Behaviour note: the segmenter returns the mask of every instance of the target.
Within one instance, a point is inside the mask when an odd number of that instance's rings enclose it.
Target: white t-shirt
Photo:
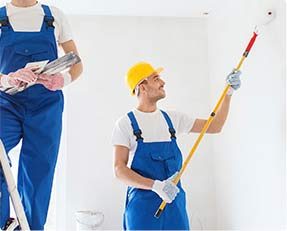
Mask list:
[[[156,111],[149,113],[142,112],[134,108],[133,112],[137,121],[138,125],[142,132],[142,137],[144,138],[144,142],[151,142],[170,141],[170,135],[167,123],[161,111],[157,109]],[[129,165],[130,165],[134,156],[137,146],[137,141],[132,129],[131,122],[127,114],[122,117],[116,121],[112,136],[112,145],[120,145],[129,148],[130,152],[129,161]],[[170,118],[172,122],[173,126],[176,131],[176,136],[181,135],[179,134],[189,133],[193,125],[195,120],[188,115],[180,112],[174,111],[166,111]]]
[[[17,7],[8,2],[6,5],[7,14],[10,23],[14,31],[24,31],[31,32],[40,31],[43,22],[44,10],[39,2],[31,7]],[[72,40],[72,35],[71,31],[70,26],[65,16],[62,11],[55,7],[49,6],[50,9],[55,21],[54,20],[55,32],[55,36],[57,43],[63,43]],[[0,34],[1,36],[1,29]]]

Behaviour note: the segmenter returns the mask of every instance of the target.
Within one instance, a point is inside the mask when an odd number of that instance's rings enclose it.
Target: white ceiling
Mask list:
[[[44,0],[40,2],[53,5],[58,7],[63,10],[66,14],[95,15],[115,15],[138,16],[167,16],[190,17],[206,17],[205,12],[210,12],[215,4],[218,4],[218,0]],[[1,4],[8,2],[4,0],[0,0]]]
[[[209,12],[212,2],[216,2],[216,0],[79,0],[49,0],[45,1],[53,4],[64,10],[67,14],[104,15],[118,15],[141,16],[177,16],[202,17],[204,12]]]
[[[204,0],[38,0],[41,2],[46,4],[53,5],[59,8],[69,15],[101,15],[124,16],[154,16],[161,17],[159,16],[182,17],[203,17],[219,15],[220,14],[224,19],[224,15],[228,15],[228,17],[234,16],[238,14],[244,15],[246,18],[246,11],[249,7],[257,10],[251,14],[265,14],[267,9],[284,0]],[[11,0],[0,0],[0,5],[2,5]]]

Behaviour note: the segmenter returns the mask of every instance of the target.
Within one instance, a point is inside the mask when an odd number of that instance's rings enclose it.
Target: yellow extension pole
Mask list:
[[[184,162],[182,167],[175,179],[172,181],[177,185],[180,179],[188,164],[196,150],[200,142],[208,129],[214,118],[227,93],[231,85],[227,85],[223,91],[215,107],[209,117],[198,137],[195,142],[188,156]],[[241,58],[239,63],[235,69],[235,72],[239,70],[243,62],[248,55],[253,45],[258,34],[254,32],[252,37],[246,49]],[[157,218],[159,218],[164,209],[166,205],[166,201],[162,201],[162,202],[159,207],[154,216]]]

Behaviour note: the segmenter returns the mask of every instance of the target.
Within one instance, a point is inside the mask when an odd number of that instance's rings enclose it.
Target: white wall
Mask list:
[[[224,77],[232,68],[236,66],[251,36],[254,26],[263,16],[266,9],[272,8],[276,10],[277,17],[258,38],[250,54],[242,66],[242,88],[234,94],[229,118],[222,134],[214,139],[213,143],[216,190],[217,228],[226,229],[268,229],[273,230],[286,229],[286,167],[286,103],[285,99],[286,85],[286,63],[285,10],[284,1],[275,1],[271,0],[255,1],[242,0],[235,3],[231,1],[223,1],[210,17],[208,25],[210,86],[212,91],[211,101],[214,105],[222,90],[222,81]]]
[[[254,26],[268,8],[276,8],[278,17],[258,38],[249,56],[242,67],[242,87],[233,97],[229,118],[222,133],[213,137],[209,135],[204,138],[183,179],[187,190],[189,212],[193,214],[192,223],[194,229],[261,229],[266,228],[274,230],[286,228],[286,189],[285,131],[286,125],[285,100],[284,95],[286,91],[285,42],[285,7],[282,1],[241,1],[236,4],[223,0],[211,12],[209,19],[142,17],[91,17],[74,16],[70,18],[73,29],[85,67],[85,72],[81,80],[66,89],[67,102],[66,106],[67,120],[67,159],[64,167],[58,196],[65,197],[65,208],[59,209],[67,230],[75,230],[75,210],[93,209],[103,211],[106,217],[103,229],[120,229],[125,197],[125,186],[114,178],[112,167],[112,148],[110,144],[110,137],[115,120],[134,106],[137,101],[129,96],[123,80],[125,72],[130,65],[140,60],[146,60],[165,68],[163,75],[166,80],[167,98],[160,106],[188,112],[196,117],[207,118],[219,95],[223,89],[225,76],[238,62],[251,36]],[[184,155],[188,153],[197,136],[181,137],[180,141]]]
[[[110,144],[110,137],[115,120],[134,106],[136,101],[129,96],[123,81],[123,77],[128,67],[136,61],[143,59],[166,68],[164,74],[168,96],[166,100],[160,104],[163,108],[175,108],[193,115],[207,118],[223,88],[225,76],[237,63],[252,34],[253,27],[259,21],[266,9],[273,8],[277,10],[277,18],[258,38],[251,53],[242,67],[243,75],[242,87],[233,97],[230,114],[224,130],[219,136],[205,136],[183,179],[186,186],[189,212],[193,214],[192,224],[194,229],[261,229],[266,228],[271,230],[286,229],[286,148],[286,64],[286,35],[285,0],[250,0],[232,1],[192,0],[169,1],[163,0],[154,2],[137,0],[113,1],[80,1],[51,0],[43,2],[53,3],[63,9],[65,13],[80,14],[166,16],[201,16],[203,12],[211,12],[208,19],[144,17],[102,17],[74,16],[70,18],[72,26],[85,66],[85,72],[80,80],[66,89],[67,98],[62,151],[57,169],[56,206],[57,224],[58,230],[75,230],[75,210],[93,209],[103,211],[106,217],[104,229],[120,229],[122,213],[124,206],[125,186],[114,179],[112,168],[112,148]],[[185,136],[180,139],[183,152],[186,156],[195,140],[195,136]]]
[[[103,211],[106,217],[103,229],[120,229],[122,225],[122,215],[125,199],[125,185],[115,179],[113,173],[113,158],[112,147],[110,143],[111,133],[116,119],[136,106],[136,100],[129,96],[128,90],[124,82],[124,76],[129,66],[138,61],[143,60],[149,61],[155,65],[164,67],[163,77],[166,81],[167,99],[160,104],[164,108],[171,108],[186,112],[196,117],[200,116],[204,118],[209,114],[208,100],[209,96],[207,57],[207,27],[205,19],[198,19],[146,17],[83,17],[75,16],[70,18],[76,41],[79,47],[85,68],[85,72],[81,80],[67,88],[67,102],[66,106],[67,122],[67,158],[65,175],[66,187],[60,185],[58,190],[65,194],[67,230],[75,230],[75,211],[90,209]],[[208,137],[201,145],[184,178],[187,192],[189,213],[194,213],[192,223],[195,228],[215,228],[215,221],[214,186],[212,170],[212,158]],[[187,154],[194,141],[195,136],[181,138],[182,151]]]

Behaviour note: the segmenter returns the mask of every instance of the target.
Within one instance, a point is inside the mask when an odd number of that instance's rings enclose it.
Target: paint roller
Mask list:
[[[270,9],[266,11],[264,15],[265,15],[265,17],[261,19],[260,23],[259,24],[255,26],[254,32],[258,35],[263,29],[264,31],[265,26],[266,26],[272,21],[273,21],[276,16],[275,11]]]
[[[215,107],[210,115],[201,132],[195,142],[189,154],[184,162],[182,167],[178,174],[173,181],[173,183],[177,184],[191,159],[197,148],[204,135],[209,127],[215,116],[228,91],[231,86],[227,85],[223,91]],[[243,62],[247,57],[258,35],[264,28],[267,25],[272,21],[274,20],[275,16],[275,11],[273,10],[267,10],[264,15],[264,16],[258,25],[256,25],[254,30],[253,35],[248,44],[236,68],[235,67],[235,71],[238,71],[242,65]],[[163,211],[167,203],[163,200],[158,209],[154,215],[157,218],[159,218]]]

